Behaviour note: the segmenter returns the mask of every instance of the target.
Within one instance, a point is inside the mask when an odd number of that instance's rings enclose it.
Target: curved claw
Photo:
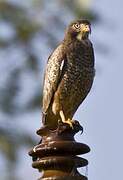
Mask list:
[[[66,120],[65,123],[69,124],[69,126],[73,129],[74,129],[73,126],[74,121],[70,119]]]

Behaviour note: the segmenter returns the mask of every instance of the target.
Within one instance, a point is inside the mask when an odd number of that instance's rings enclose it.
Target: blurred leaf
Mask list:
[[[39,27],[35,24],[31,23],[28,19],[28,22],[25,18],[24,21],[20,22],[21,23],[16,24],[17,37],[19,37],[21,41],[25,41],[26,42],[32,38],[33,38],[34,34],[39,30]]]
[[[34,139],[30,137],[30,135],[24,132],[19,132],[17,129],[10,126],[9,125],[9,129],[8,130],[8,126],[0,126],[0,149],[5,156],[6,156],[9,161],[15,162],[17,158],[16,153],[17,155],[18,149],[21,146],[27,145],[25,146],[32,145],[33,145],[35,141],[34,140]]]
[[[0,18],[4,19],[5,20],[12,21],[13,23],[17,23],[17,19],[20,19],[21,17],[21,20],[23,16],[24,18],[25,10],[17,5],[4,1],[0,1]]]
[[[0,106],[3,111],[7,113],[14,113],[14,109],[15,111],[16,107],[14,107],[14,102],[13,104],[14,98],[16,95],[19,89],[19,79],[20,73],[19,69],[15,69],[10,75],[10,76],[6,84],[8,85],[2,89],[0,89],[0,93],[3,95],[0,97]]]
[[[95,12],[91,11],[85,11],[83,8],[83,10],[78,7],[77,6],[74,10],[74,11],[77,16],[77,17],[81,19],[81,18],[90,20],[92,23],[92,21],[95,22],[96,20],[96,23],[99,19],[99,17]]]
[[[38,93],[32,98],[28,104],[27,103],[26,109],[28,109],[32,110],[33,108],[33,110],[37,108],[37,107],[41,108],[41,104],[42,100],[41,92]]]
[[[39,69],[39,65],[36,55],[35,55],[32,53],[30,53],[26,62],[26,68],[28,68],[33,71],[36,72],[38,72],[40,68]]]

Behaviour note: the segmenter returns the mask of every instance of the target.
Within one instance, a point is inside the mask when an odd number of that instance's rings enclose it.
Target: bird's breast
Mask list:
[[[82,91],[89,88],[93,80],[94,74],[94,69],[92,59],[90,52],[90,47],[86,48],[82,46],[72,46],[72,47],[67,55],[66,71],[65,71],[62,82],[61,84],[62,84],[61,88],[65,96],[71,95],[76,92],[80,92],[79,91],[80,88]]]

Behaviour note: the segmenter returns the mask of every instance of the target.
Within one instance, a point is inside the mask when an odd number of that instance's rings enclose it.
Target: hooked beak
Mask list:
[[[89,33],[91,33],[91,29],[90,25],[86,24],[81,24],[80,27],[80,31],[78,35],[77,34],[77,39],[80,41],[83,39],[87,38]]]
[[[81,24],[81,32],[90,33],[91,35],[91,29],[90,25],[86,24]]]

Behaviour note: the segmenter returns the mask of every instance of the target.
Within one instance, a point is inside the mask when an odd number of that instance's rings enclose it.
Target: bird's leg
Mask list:
[[[69,117],[66,121],[65,116],[62,110],[60,110],[60,113],[59,111],[61,119],[63,123],[65,123],[69,124],[69,125],[73,130],[73,120],[69,119]]]

